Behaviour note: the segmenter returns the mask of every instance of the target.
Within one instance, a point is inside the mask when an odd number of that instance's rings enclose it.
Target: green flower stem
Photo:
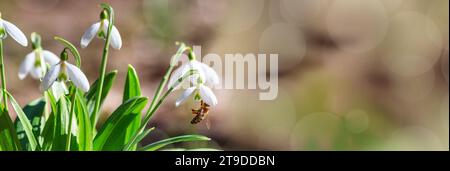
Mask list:
[[[181,43],[179,48],[177,52],[173,57],[173,59],[171,59],[171,62],[163,77],[153,98],[151,104],[146,113],[147,116],[149,114],[151,110],[153,110],[156,104],[156,103],[160,96],[163,90],[169,79],[170,73],[171,75],[173,68],[174,70],[175,65],[174,61],[178,61],[178,60],[183,53],[187,50],[190,50],[189,46],[188,48],[184,43]]]
[[[99,111],[104,82],[106,70],[106,66],[108,58],[108,54],[109,50],[111,33],[112,27],[114,23],[114,13],[112,9],[113,8],[106,8],[109,14],[109,21],[108,30],[106,36],[105,44],[104,45],[102,58],[100,72],[100,77],[97,97],[95,103],[94,110],[91,116],[91,118],[92,128],[95,129],[98,119],[98,113]]]
[[[6,82],[5,71],[3,55],[3,43],[1,38],[0,40],[0,63],[1,73],[1,77],[2,85],[1,83],[2,89],[3,103],[6,111],[7,110],[8,110],[7,98],[6,89]]]
[[[72,121],[74,113],[75,103],[75,99],[77,91],[77,89],[73,87],[71,89],[72,95],[71,102],[71,106],[69,116],[69,117],[68,134],[66,142],[66,151],[70,151],[71,147],[71,140],[72,134],[71,136],[72,126]]]
[[[156,91],[152,100],[151,104],[146,113],[146,115],[155,107],[156,103],[156,102],[159,98],[165,86],[168,81],[170,74],[172,71],[174,67],[173,66],[169,66],[166,72],[163,77],[163,78],[159,84],[157,91]]]

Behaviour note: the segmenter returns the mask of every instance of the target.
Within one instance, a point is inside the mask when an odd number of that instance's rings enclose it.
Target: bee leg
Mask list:
[[[193,115],[198,115],[198,114],[200,111],[201,110],[191,109]]]

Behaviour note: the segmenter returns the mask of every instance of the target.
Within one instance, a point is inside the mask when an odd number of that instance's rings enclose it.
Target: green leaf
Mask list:
[[[106,121],[98,133],[94,140],[94,150],[120,150],[128,142],[124,142],[121,138],[125,133],[126,128],[129,126],[138,113],[140,113],[147,103],[148,98],[144,97],[135,97],[128,100],[117,108]]]
[[[42,131],[41,136],[43,138],[42,149],[43,151],[47,151],[51,150],[53,142],[53,139],[55,127],[55,116],[53,112],[51,112],[46,122]]]
[[[46,103],[49,103],[51,108],[51,112],[48,117],[46,121],[42,131],[41,134],[42,140],[43,138],[42,149],[44,151],[48,151],[52,149],[53,141],[55,133],[56,127],[55,129],[56,124],[55,120],[56,120],[55,116],[56,114],[54,113],[58,111],[58,107],[57,102],[52,93],[50,92],[52,91],[46,91],[45,93]]]
[[[0,151],[12,151],[19,150],[21,149],[19,140],[16,133],[14,126],[10,117],[7,110],[4,109],[3,105],[0,104]]]
[[[132,65],[128,65],[128,70],[125,84],[124,88],[123,97],[123,102],[124,102],[133,97],[141,96],[141,90],[140,86],[139,79],[135,70]]]
[[[36,137],[33,132],[33,128],[29,120],[18,103],[15,100],[12,95],[11,95],[7,92],[8,97],[9,95],[10,101],[19,119],[26,134],[31,150],[39,150],[40,148]]]
[[[54,121],[55,123],[53,132],[54,134],[53,136],[52,151],[62,151],[66,150],[66,144],[68,133],[69,116],[68,105],[69,107],[66,97],[61,97],[59,101],[57,103],[57,110],[52,114],[56,115],[54,117]]]
[[[131,141],[130,141],[124,146],[123,150],[126,151],[131,151],[136,149],[131,147],[136,147],[139,142],[143,140],[142,139],[146,137],[149,133],[155,129],[153,126],[152,128],[145,130],[141,133],[136,136],[136,138]]]
[[[123,102],[124,102],[133,97],[136,97],[141,96],[141,90],[140,86],[139,79],[135,70],[132,65],[128,65],[128,69],[123,95]],[[124,138],[126,143],[127,142],[128,142],[134,134],[136,134],[140,126],[142,117],[141,113],[139,111],[135,117],[132,122],[128,127]],[[136,149],[136,146],[133,146],[132,149]]]
[[[57,101],[54,96],[51,92],[52,91],[46,91],[45,96],[46,94],[46,99],[50,102],[51,110],[53,111],[57,111]]]
[[[46,103],[44,99],[45,98],[39,98],[26,105],[23,109],[23,111],[29,120],[32,126],[33,132],[33,134],[37,137],[39,137],[41,132],[41,125],[43,121],[43,115],[45,108]],[[16,119],[14,125],[15,123],[16,130],[21,144],[24,149],[32,150],[30,144],[28,143],[28,139],[26,135],[25,131],[20,120]]]
[[[142,148],[145,151],[154,151],[159,149],[167,145],[179,142],[196,141],[207,141],[211,140],[208,137],[200,135],[181,135],[183,136],[179,136],[166,139],[152,143]]]
[[[57,36],[53,38],[58,41],[70,50],[74,57],[75,58],[77,67],[80,67],[81,65],[81,58],[79,53],[77,49],[73,44],[66,40],[60,37]]]
[[[86,105],[85,100],[82,96],[80,92],[81,91],[77,91],[75,99],[75,106],[74,111],[76,115],[78,126],[78,134],[77,139],[79,146],[79,150],[84,151],[89,151],[93,150],[93,143],[92,145],[93,136],[92,129],[89,116]]]
[[[88,111],[90,115],[91,116],[94,109],[95,103],[99,88],[99,79],[97,79],[92,85],[90,89],[85,95],[87,107]],[[103,83],[102,94],[100,103],[100,107],[102,105],[114,82],[117,74],[117,70],[115,70],[105,75],[104,84]],[[94,120],[89,121],[92,123],[93,121]]]

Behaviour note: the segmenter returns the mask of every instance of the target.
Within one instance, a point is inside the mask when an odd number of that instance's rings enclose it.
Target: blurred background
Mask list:
[[[62,36],[79,46],[80,39],[85,30],[98,19],[100,10],[99,3],[108,2],[114,7],[116,14],[116,25],[122,35],[123,45],[121,50],[111,49],[108,70],[119,70],[118,78],[103,108],[103,120],[121,103],[124,80],[128,63],[134,65],[140,77],[144,95],[152,97],[171,57],[176,51],[175,41],[182,41],[192,45],[202,45],[202,54],[213,53],[221,55],[229,53],[279,53],[279,86],[277,99],[269,101],[258,101],[259,90],[235,90],[215,89],[219,102],[210,112],[211,129],[207,129],[205,124],[191,125],[191,108],[198,105],[191,101],[175,109],[174,101],[181,92],[174,92],[156,114],[149,126],[155,126],[158,130],[153,132],[143,142],[149,143],[159,139],[182,134],[202,134],[211,137],[213,141],[180,144],[174,147],[205,147],[229,150],[449,150],[449,43],[449,0],[228,0],[224,1],[190,0],[183,1],[149,0],[121,1],[1,0],[0,9],[3,18],[14,23],[29,36],[34,30],[43,36],[43,48],[59,54],[62,48],[52,37]],[[18,67],[25,55],[31,51],[31,47],[24,48],[7,38],[4,43],[8,85],[11,92],[23,105],[40,96],[39,82],[28,77],[22,81],[17,78]],[[98,77],[103,42],[95,38],[90,46],[80,51],[82,58],[82,69],[86,72],[91,83]]]

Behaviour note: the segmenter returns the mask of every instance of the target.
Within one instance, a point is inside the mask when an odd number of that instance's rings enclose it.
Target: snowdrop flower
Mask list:
[[[202,100],[209,105],[213,106],[217,104],[218,100],[212,91],[208,86],[211,86],[219,84],[219,79],[218,75],[214,69],[203,63],[196,61],[194,55],[191,51],[189,54],[189,62],[183,65],[174,71],[169,81],[168,86],[169,87],[179,88],[180,84],[176,85],[177,81],[184,76],[189,72],[193,70],[197,71],[198,74],[189,77],[188,82],[192,86],[186,89],[182,94],[176,101],[176,106],[178,106],[188,98],[191,94],[195,93],[194,99],[198,100]]]
[[[53,53],[47,50],[43,50],[41,46],[41,40],[40,36],[36,33],[32,33],[31,35],[32,45],[33,51],[27,55],[26,56],[24,60],[21,64],[20,66],[18,75],[21,80],[23,79],[30,73],[31,77],[35,79],[41,79],[46,72],[47,68],[47,64],[51,65],[55,65],[59,62],[59,58]]]
[[[178,68],[173,72],[171,77],[169,80],[168,85],[168,89],[171,87],[175,86],[174,89],[178,89],[181,85],[184,85],[197,82],[199,78],[203,82],[208,86],[213,86],[219,84],[219,79],[218,75],[215,70],[210,67],[207,65],[196,60],[194,56],[191,52],[189,56],[189,61]],[[184,81],[182,84],[175,85],[179,78],[183,77],[186,74],[191,70],[195,70],[199,73],[190,77],[189,82]]]
[[[195,94],[194,99],[199,100],[201,99],[202,100],[207,104],[212,106],[217,105],[218,101],[215,95],[210,88],[206,86],[202,83],[198,83],[200,84],[195,85],[192,87],[187,88],[182,94],[176,101],[175,105],[178,106],[184,102],[190,95],[194,93]]]
[[[106,11],[107,10],[103,10],[100,15],[100,21],[90,26],[87,30],[83,35],[81,39],[81,43],[80,44],[82,48],[83,48],[87,47],[94,37],[96,36],[105,40],[107,35],[109,22],[108,19],[108,15]],[[120,34],[118,30],[115,26],[112,26],[111,35],[111,46],[116,49],[120,49],[122,45],[122,40]]]
[[[67,62],[68,55],[67,54],[66,49],[64,49],[64,50],[61,54],[61,61],[57,64],[52,66],[49,71],[45,75],[41,84],[41,89],[44,91],[48,90],[55,82],[60,82],[71,81],[76,87],[80,88],[83,92],[87,92],[89,90],[90,86],[88,81],[84,73],[77,67]]]
[[[1,18],[1,12],[0,14],[0,39],[4,39],[9,35],[16,41],[23,46],[27,46],[28,44],[27,38],[26,37],[22,31],[13,24]]]

